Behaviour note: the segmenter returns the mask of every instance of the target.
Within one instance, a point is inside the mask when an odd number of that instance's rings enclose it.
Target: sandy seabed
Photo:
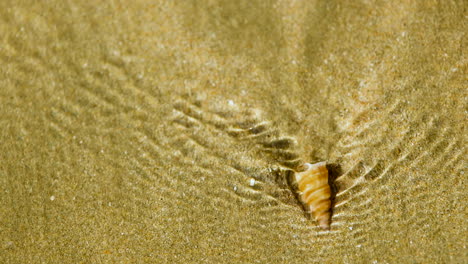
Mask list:
[[[133,1],[0,1],[0,263],[467,263],[467,183],[466,179],[467,39],[466,1],[293,1],[289,0]],[[304,162],[328,161],[334,193],[331,231],[322,231],[299,203],[288,178]]]

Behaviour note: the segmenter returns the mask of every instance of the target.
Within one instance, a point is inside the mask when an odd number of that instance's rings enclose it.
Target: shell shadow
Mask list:
[[[326,165],[328,172],[328,183],[330,187],[331,193],[330,197],[331,203],[330,213],[331,217],[330,218],[330,222],[334,221],[333,220],[333,210],[335,206],[336,200],[336,194],[339,192],[338,187],[335,182],[343,173],[341,165],[340,165],[336,163],[330,163]]]

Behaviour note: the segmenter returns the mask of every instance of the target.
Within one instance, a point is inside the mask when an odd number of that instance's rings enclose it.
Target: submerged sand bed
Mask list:
[[[136,1],[65,2],[61,1],[1,1],[0,10],[0,263],[467,263],[467,234],[465,157],[466,89],[466,1],[156,1]],[[322,231],[299,204],[288,179],[299,164],[327,160],[335,193],[331,231]]]

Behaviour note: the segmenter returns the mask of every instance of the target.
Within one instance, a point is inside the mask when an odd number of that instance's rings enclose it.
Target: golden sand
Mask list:
[[[263,0],[161,1],[0,1],[0,263],[467,263],[467,236],[466,134],[467,42],[466,1],[267,1]],[[292,170],[306,162],[326,161],[330,164],[334,194],[331,231],[322,231],[303,210],[288,180]]]

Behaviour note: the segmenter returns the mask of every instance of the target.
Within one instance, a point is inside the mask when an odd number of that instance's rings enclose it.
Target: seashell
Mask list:
[[[330,198],[331,194],[330,187],[328,183],[328,171],[326,167],[326,162],[320,162],[315,164],[305,163],[304,166],[305,170],[300,172],[295,172],[295,177],[302,202],[310,208],[310,211],[322,229],[329,230],[331,213],[330,214],[331,202]]]

